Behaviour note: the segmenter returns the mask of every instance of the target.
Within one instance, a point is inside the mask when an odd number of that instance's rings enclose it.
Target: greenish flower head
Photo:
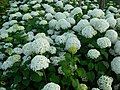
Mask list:
[[[73,54],[77,53],[77,48],[73,46],[72,46],[68,49],[68,53],[69,51],[72,55]]]
[[[88,87],[84,84],[80,84],[80,90],[88,90]]]

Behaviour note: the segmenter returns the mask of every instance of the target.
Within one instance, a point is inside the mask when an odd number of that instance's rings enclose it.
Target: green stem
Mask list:
[[[47,79],[44,68],[43,70],[43,74],[45,79],[46,84],[47,83]]]

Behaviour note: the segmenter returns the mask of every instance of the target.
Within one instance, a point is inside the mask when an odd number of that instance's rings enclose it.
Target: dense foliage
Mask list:
[[[110,1],[103,10],[99,9],[98,3],[96,0],[92,1],[86,0],[81,2],[81,8],[79,2],[75,1],[63,0],[10,0],[10,9],[7,10],[5,15],[2,16],[3,20],[2,28],[0,30],[0,90],[101,90],[99,89],[106,90],[119,90],[120,86],[120,36],[120,9],[118,9],[119,5]]]

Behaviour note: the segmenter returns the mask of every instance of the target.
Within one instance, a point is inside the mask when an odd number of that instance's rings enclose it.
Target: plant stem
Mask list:
[[[46,84],[47,83],[47,79],[44,68],[43,70],[43,74],[45,79]]]

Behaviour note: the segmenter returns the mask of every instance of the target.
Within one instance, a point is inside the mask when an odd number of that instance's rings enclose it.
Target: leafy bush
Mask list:
[[[59,0],[32,0],[14,1],[10,0],[10,8],[7,12],[3,19],[4,22],[0,31],[0,89],[7,90],[92,90],[97,90],[101,89],[106,90],[111,90],[113,89],[118,90],[120,87],[119,83],[120,79],[120,56],[119,58],[120,52],[120,30],[119,32],[120,26],[120,17],[119,19],[120,10],[114,5],[109,5],[112,3],[108,3],[108,4],[105,10],[97,9],[98,4],[94,1],[90,2],[85,1],[80,5],[82,5],[80,8],[78,3],[73,2],[69,2],[66,0],[57,1]]]

